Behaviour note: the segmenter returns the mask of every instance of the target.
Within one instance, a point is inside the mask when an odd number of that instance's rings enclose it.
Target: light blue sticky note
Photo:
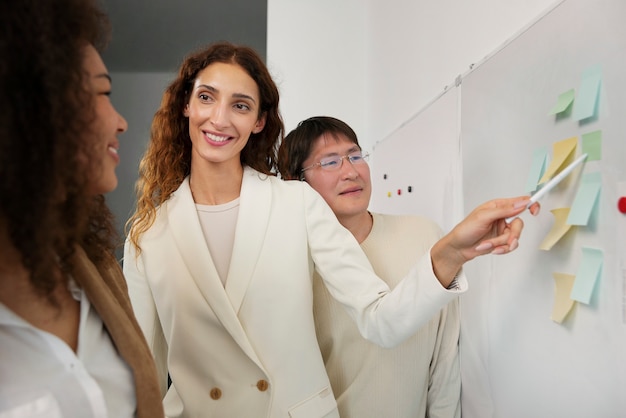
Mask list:
[[[601,67],[598,65],[587,69],[583,74],[580,86],[574,107],[573,116],[576,120],[581,120],[596,116],[597,106],[602,76]]]
[[[589,218],[598,198],[601,187],[601,173],[598,172],[584,174],[582,177],[581,183],[573,202],[566,224],[583,226],[588,224]]]
[[[588,247],[582,247],[582,259],[575,277],[574,284],[570,296],[571,299],[585,304],[589,304],[597,281],[601,274],[603,263],[603,254],[602,250]]]
[[[534,192],[537,188],[539,180],[543,175],[545,171],[547,162],[548,154],[548,147],[542,147],[534,150],[533,155],[531,166],[528,176],[525,191],[528,193]]]
[[[568,109],[571,105],[574,100],[575,94],[575,89],[571,89],[559,95],[557,103],[549,112],[548,115],[553,115],[561,113]]]

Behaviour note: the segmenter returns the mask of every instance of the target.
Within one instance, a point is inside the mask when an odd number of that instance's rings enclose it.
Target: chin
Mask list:
[[[105,194],[111,192],[116,189],[118,182],[116,177],[115,179],[111,179],[107,181],[103,181],[98,183],[94,189],[95,189],[95,194]]]

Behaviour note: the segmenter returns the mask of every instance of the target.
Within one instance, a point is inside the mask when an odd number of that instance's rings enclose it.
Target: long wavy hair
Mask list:
[[[95,3],[89,0],[21,0],[1,2],[0,11],[0,133],[0,233],[4,233],[21,256],[21,262],[29,273],[31,283],[37,292],[53,301],[52,291],[64,279],[61,271],[71,272],[70,257],[76,245],[82,245],[90,258],[98,266],[106,260],[105,253],[113,253],[115,235],[111,214],[102,196],[87,196],[86,191],[96,152],[91,136],[90,127],[95,116],[93,96],[86,88],[86,75],[83,65],[85,45],[90,44],[101,50],[108,40],[109,28],[108,20]]]
[[[191,54],[185,59],[178,72],[177,78],[167,88],[151,125],[151,139],[139,167],[139,176],[136,186],[137,203],[136,210],[125,225],[131,241],[140,252],[139,241],[141,234],[148,230],[155,220],[157,207],[166,201],[190,173],[192,144],[189,133],[189,119],[184,116],[184,108],[189,101],[198,73],[210,65],[217,62],[239,65],[256,82],[260,93],[260,107],[258,117],[265,115],[266,121],[264,129],[258,133],[252,135],[240,155],[241,163],[269,175],[274,175],[277,169],[276,154],[277,147],[284,134],[284,126],[279,110],[279,94],[278,89],[261,57],[252,48],[219,41]]]

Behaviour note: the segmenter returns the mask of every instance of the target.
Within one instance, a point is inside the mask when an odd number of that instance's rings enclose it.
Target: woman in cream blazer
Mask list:
[[[131,229],[125,249],[124,268],[133,308],[155,357],[164,393],[168,372],[172,382],[164,398],[165,414],[170,417],[305,418],[338,417],[337,407],[317,344],[312,309],[312,275],[317,270],[334,298],[347,309],[364,337],[384,347],[395,346],[415,332],[468,285],[460,271],[462,262],[488,250],[474,248],[486,239],[490,248],[508,248],[520,234],[521,220],[505,226],[503,218],[522,212],[507,201],[504,209],[481,212],[443,244],[444,251],[415,258],[415,268],[392,290],[376,276],[352,234],[342,227],[323,199],[304,182],[285,182],[275,177],[277,144],[284,130],[278,111],[278,90],[262,60],[252,49],[219,42],[188,56],[174,81],[168,88],[152,123],[152,138],[140,165],[138,208],[130,221]],[[456,274],[459,289],[446,290]],[[435,277],[433,263],[440,269]],[[491,224],[500,218],[497,229]],[[223,218],[216,209],[227,212]]]
[[[409,280],[391,295],[387,286],[374,275],[365,256],[351,234],[341,226],[323,199],[305,183],[283,181],[246,167],[244,172],[233,252],[225,287],[218,276],[203,235],[187,179],[159,209],[153,227],[140,238],[141,255],[137,255],[133,246],[127,243],[124,261],[124,270],[136,316],[154,353],[163,385],[168,370],[174,383],[165,397],[166,416],[196,416],[199,410],[206,417],[312,417],[337,416],[336,406],[316,340],[312,311],[312,275],[317,267],[335,298],[345,305],[366,337],[383,346],[393,346],[412,334],[444,305],[458,294],[443,288],[433,275],[429,257],[420,259]]]

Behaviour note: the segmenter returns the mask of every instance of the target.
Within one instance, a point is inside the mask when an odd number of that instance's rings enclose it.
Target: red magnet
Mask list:
[[[618,201],[618,208],[621,213],[626,214],[626,197],[621,197]]]
[[[401,195],[401,189],[398,189],[397,192],[398,195]]]

